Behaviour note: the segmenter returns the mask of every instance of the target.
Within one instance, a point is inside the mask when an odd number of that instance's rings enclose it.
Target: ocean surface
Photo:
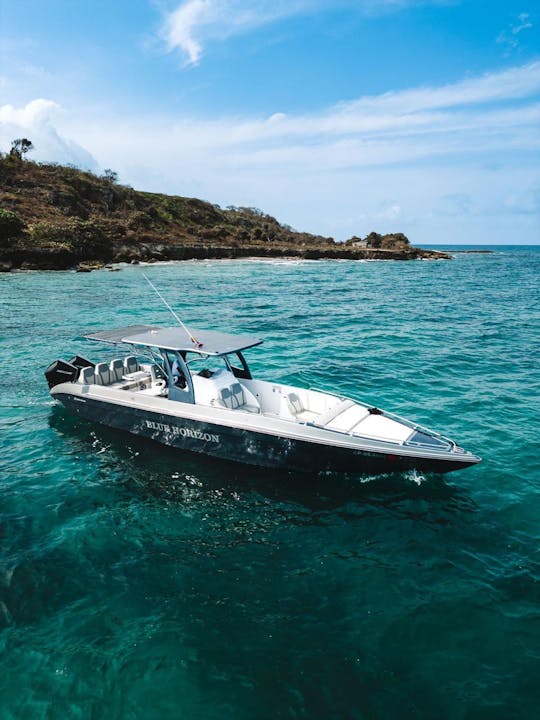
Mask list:
[[[211,261],[125,267],[119,272],[31,272],[0,275],[0,720],[327,719],[429,718],[439,720],[502,720],[537,717],[540,698],[540,431],[540,248],[498,248],[491,254],[456,254],[454,261]],[[176,451],[73,418],[51,401],[43,372],[52,360],[79,352],[95,360],[112,354],[79,338],[82,331],[138,323],[173,324],[141,276],[144,270],[191,326],[260,334],[266,343],[246,354],[256,376],[343,392],[418,421],[444,433],[483,458],[481,465],[448,475],[308,476],[256,469]]]

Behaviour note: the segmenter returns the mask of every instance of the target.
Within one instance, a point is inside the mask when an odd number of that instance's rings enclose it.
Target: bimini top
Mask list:
[[[202,355],[213,355],[218,356],[240,351],[260,344],[264,341],[256,337],[244,335],[235,335],[207,330],[191,330],[192,334],[199,344],[194,344],[190,336],[181,326],[161,327],[142,325],[135,325],[111,330],[106,330],[85,335],[86,339],[115,344],[124,343],[135,345],[155,347],[165,350],[196,352]]]

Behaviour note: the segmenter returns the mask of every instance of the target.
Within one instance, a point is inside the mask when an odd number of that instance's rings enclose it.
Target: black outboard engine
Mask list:
[[[61,383],[70,382],[75,381],[79,373],[79,369],[75,365],[60,359],[58,359],[48,366],[45,372],[45,376],[47,380],[49,388],[50,389]]]
[[[82,356],[77,355],[72,357],[68,362],[79,370],[85,367],[95,367],[95,363]]]

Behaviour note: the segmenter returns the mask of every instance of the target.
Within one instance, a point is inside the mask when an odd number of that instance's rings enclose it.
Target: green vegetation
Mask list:
[[[29,227],[29,239],[35,246],[43,248],[51,248],[57,250],[62,250],[72,253],[79,259],[110,259],[112,255],[112,247],[104,227],[98,222],[81,220],[77,218],[69,218],[62,224],[43,222],[34,224]]]
[[[114,184],[118,181],[118,173],[110,169],[105,169],[102,178],[107,181]]]
[[[0,208],[0,244],[3,246],[9,243],[21,235],[25,227],[25,224],[21,218],[14,212]]]
[[[76,237],[80,236],[81,225],[66,222],[71,219],[89,222],[102,222],[101,230],[111,242],[120,241],[203,244],[216,242],[232,245],[279,243],[295,245],[299,242],[315,245],[333,245],[332,239],[296,232],[256,208],[232,207],[225,209],[200,199],[137,191],[117,183],[117,173],[109,169],[100,176],[84,171],[51,163],[16,162],[8,155],[0,159],[1,204],[8,210],[16,211],[28,225],[40,225],[29,234],[34,241],[41,242],[54,237],[65,241],[70,231],[76,231]]]

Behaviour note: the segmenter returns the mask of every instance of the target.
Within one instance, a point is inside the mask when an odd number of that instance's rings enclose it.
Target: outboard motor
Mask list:
[[[70,382],[74,382],[78,376],[79,370],[75,365],[60,359],[58,359],[48,366],[45,372],[45,376],[47,380],[49,388],[50,389],[61,383]]]
[[[75,367],[79,370],[85,367],[95,367],[95,363],[82,356],[76,355],[67,362]]]

